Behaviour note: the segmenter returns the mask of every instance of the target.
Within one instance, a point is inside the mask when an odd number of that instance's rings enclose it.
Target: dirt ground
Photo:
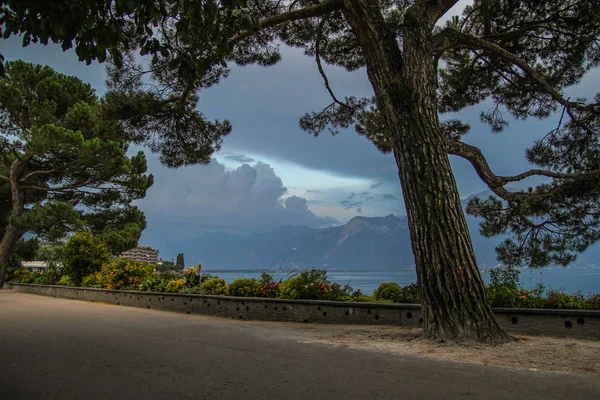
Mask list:
[[[378,327],[351,332],[345,332],[303,341],[309,343],[317,343],[350,348],[363,349],[443,360],[484,365],[491,365],[568,373],[600,375],[600,341],[536,336],[515,336],[518,340],[506,344],[493,346],[476,343],[440,343],[420,339],[421,329],[390,327]]]

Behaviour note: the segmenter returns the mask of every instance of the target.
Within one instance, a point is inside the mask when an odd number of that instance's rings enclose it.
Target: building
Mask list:
[[[21,267],[28,270],[33,273],[36,272],[47,272],[48,268],[47,262],[43,261],[22,261],[21,263]],[[62,268],[61,262],[57,263],[57,268]]]
[[[128,259],[135,261],[147,263],[152,264],[157,264],[162,261],[159,257],[159,251],[149,246],[138,246],[138,247],[131,249],[121,253],[120,257]]]

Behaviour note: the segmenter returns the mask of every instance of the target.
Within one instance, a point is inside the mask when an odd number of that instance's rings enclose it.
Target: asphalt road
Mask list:
[[[368,350],[356,350],[303,343],[299,341],[354,328],[333,326],[238,321],[52,298],[0,290],[0,400],[70,399],[145,399],[291,399],[486,399],[534,400],[569,399],[600,399],[600,381],[597,377],[540,372],[435,361],[387,354]]]

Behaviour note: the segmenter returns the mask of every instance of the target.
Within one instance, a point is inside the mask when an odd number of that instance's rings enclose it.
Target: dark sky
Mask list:
[[[346,221],[356,215],[375,216],[404,213],[396,168],[392,155],[381,155],[372,144],[352,131],[347,131],[335,136],[324,134],[317,139],[299,129],[298,120],[305,112],[319,110],[330,102],[313,60],[296,49],[284,48],[283,59],[278,65],[269,68],[255,67],[233,68],[229,77],[217,86],[200,95],[200,110],[211,118],[230,119],[234,127],[233,133],[225,139],[222,150],[210,165],[190,167],[173,170],[163,167],[148,151],[149,169],[156,179],[146,198],[138,203],[147,216],[148,227],[140,243],[161,247],[158,243],[145,243],[145,239],[154,242],[161,232],[168,230],[173,238],[193,238],[203,231],[220,230],[249,232],[268,229],[283,225],[325,226]],[[514,174],[530,168],[524,157],[524,149],[551,129],[556,119],[513,122],[503,134],[494,134],[479,121],[479,112],[491,106],[484,104],[459,112],[458,117],[472,125],[472,132],[464,140],[481,148],[495,172],[499,174]],[[0,41],[0,51],[8,60],[21,59],[50,66],[62,73],[74,75],[91,84],[99,94],[103,94],[105,74],[103,66],[96,64],[89,66],[78,62],[73,51],[64,53],[56,46],[33,45],[21,49],[19,37]],[[330,81],[339,98],[346,95],[367,96],[373,92],[363,70],[351,73],[335,68],[327,68]],[[486,189],[467,163],[452,156],[451,161],[462,198]],[[581,84],[569,91],[572,96],[592,96],[600,81],[600,75],[596,69]]]

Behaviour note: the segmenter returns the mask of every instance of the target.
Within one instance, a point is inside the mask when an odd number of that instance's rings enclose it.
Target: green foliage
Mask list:
[[[230,296],[247,297],[257,297],[259,293],[260,286],[258,281],[254,279],[250,278],[241,278],[231,282],[228,286],[228,293]]]
[[[383,283],[374,291],[373,296],[374,300],[385,302],[387,301],[397,303],[420,303],[420,287],[416,284],[411,284],[405,287],[402,287],[396,283],[392,282],[386,282],[388,283]]]
[[[58,282],[58,285],[63,286],[76,286],[74,282],[72,281],[71,277],[67,275],[63,275]]]
[[[112,289],[133,288],[137,289],[142,283],[155,274],[153,265],[122,258],[117,258],[112,261],[104,264],[101,269],[96,275],[98,279],[98,283],[104,288]]]
[[[327,277],[327,271],[318,269],[304,270],[291,277],[279,285],[277,297],[287,299],[309,299],[320,300],[347,301],[351,299],[352,289],[349,285],[343,286],[338,283],[330,283]]]
[[[258,282],[258,292],[257,294],[259,297],[276,298],[279,291],[279,287],[282,281],[275,281],[274,276],[275,275],[263,272]]]
[[[559,309],[588,309],[592,308],[592,304],[589,303],[581,293],[567,294],[561,291],[552,291],[548,293],[547,302],[546,308]]]
[[[373,296],[375,300],[380,301],[384,301],[399,302],[402,294],[402,287],[398,284],[394,282],[386,282],[388,283],[383,283],[374,291]]]
[[[181,293],[186,294],[193,294],[202,295],[209,294],[200,286],[194,286],[192,287],[185,287],[181,292]]]
[[[170,261],[163,261],[162,265],[157,265],[156,268],[157,272],[161,273],[162,274],[175,274],[181,270],[176,264]]]
[[[191,287],[197,286],[198,285],[202,283],[201,278],[201,272],[202,264],[198,264],[197,267],[191,267],[188,269],[184,271],[184,278],[186,282],[186,286]]]
[[[101,288],[102,287],[99,279],[98,278],[97,273],[93,273],[83,278],[81,285],[83,287],[97,288]]]
[[[178,253],[176,258],[176,262],[175,264],[178,270],[183,270],[185,267],[184,253]]]
[[[162,292],[166,290],[165,289],[168,281],[162,278],[164,277],[154,274],[145,279],[139,286],[138,289],[141,291]]]
[[[40,247],[40,241],[36,238],[32,238],[27,240],[22,239],[18,240],[15,246],[12,258],[11,259],[10,265],[15,266],[20,266],[22,261],[30,261],[36,259],[36,254]]]
[[[355,302],[387,302],[387,300],[378,300],[373,296],[364,295],[360,294],[362,295],[354,296],[352,297],[352,301]]]
[[[512,307],[516,306],[518,290],[511,285],[501,284],[491,284],[486,286],[485,290],[487,299],[490,306],[495,307]]]
[[[202,283],[201,287],[205,292],[206,294],[213,295],[227,295],[227,285],[225,280],[220,278],[213,278],[207,280],[203,283]]]
[[[129,204],[134,200],[143,198],[154,177],[145,174],[147,168],[143,152],[127,157],[128,143],[132,140],[131,133],[125,130],[119,122],[106,113],[107,102],[97,98],[91,86],[74,77],[65,76],[47,67],[16,61],[6,63],[6,73],[0,77],[0,170],[4,180],[11,178],[17,183],[6,190],[5,184],[0,185],[0,197],[9,195],[23,200],[7,204],[5,200],[1,201],[0,216],[4,216],[18,235],[30,232],[50,240],[62,238],[69,232],[87,230],[103,239],[111,252],[117,253],[136,244],[146,223],[142,212]]]
[[[181,293],[186,288],[186,284],[185,280],[181,279],[176,279],[178,280],[174,280],[168,281],[165,287],[165,292],[174,293]]]
[[[60,278],[62,270],[62,255],[63,245],[53,244],[45,244],[39,246],[35,255],[35,259],[43,261],[47,265],[47,270],[44,281],[45,284],[55,284]]]
[[[100,271],[103,265],[109,261],[110,257],[110,253],[104,244],[97,238],[88,232],[78,232],[69,238],[67,243],[62,250],[63,275],[68,275],[75,285],[79,285],[84,277],[90,274]]]
[[[520,280],[520,270],[513,266],[509,265],[501,265],[492,268],[489,270],[491,283],[497,285],[505,285],[516,288],[518,287]]]
[[[8,272],[8,280],[13,282],[20,283],[33,283],[34,279],[35,279],[28,269],[22,268],[11,268]]]

